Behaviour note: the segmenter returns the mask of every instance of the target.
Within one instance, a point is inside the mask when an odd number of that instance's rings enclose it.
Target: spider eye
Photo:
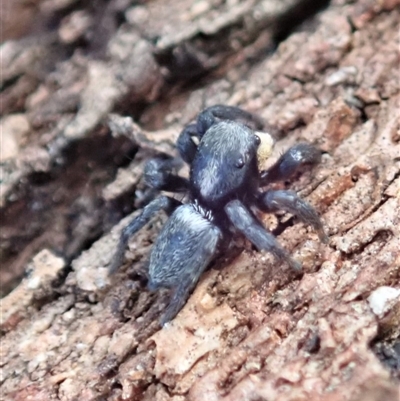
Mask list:
[[[244,158],[241,157],[236,161],[235,166],[240,169],[245,165],[245,161]]]
[[[249,152],[246,152],[238,158],[235,164],[236,167],[240,169],[241,168],[249,161],[250,157],[250,156]]]
[[[257,145],[260,145],[261,141],[260,137],[257,135],[255,135],[255,140]]]

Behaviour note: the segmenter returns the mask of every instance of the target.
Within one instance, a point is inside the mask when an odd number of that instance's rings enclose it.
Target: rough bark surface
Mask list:
[[[1,61],[1,291],[0,400],[109,400],[206,401],[260,400],[397,401],[400,396],[400,6],[399,0],[372,0],[317,2],[301,0],[272,1],[162,0],[135,2],[124,0],[81,2],[74,0],[38,0],[30,2],[6,2]],[[121,270],[112,279],[106,275],[121,229],[153,195],[142,183],[142,163],[159,152],[175,155],[174,143],[180,131],[201,109],[219,103],[236,105],[260,115],[278,139],[271,164],[284,149],[301,140],[314,143],[324,151],[322,163],[313,170],[279,186],[294,189],[320,211],[330,242],[322,245],[314,232],[289,215],[264,215],[264,222],[302,265],[305,274],[299,278],[267,254],[258,253],[243,240],[210,266],[180,314],[162,330],[157,321],[168,300],[168,291],[150,294],[142,278],[151,246],[166,217],[161,215],[131,240]]]

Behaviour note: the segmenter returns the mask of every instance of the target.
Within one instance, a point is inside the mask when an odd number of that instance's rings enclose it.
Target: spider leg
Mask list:
[[[166,196],[162,196],[155,199],[146,206],[139,215],[132,220],[122,231],[117,247],[117,249],[109,268],[109,275],[110,275],[116,272],[120,266],[122,262],[126,246],[130,237],[133,235],[146,225],[155,214],[161,210],[165,210],[167,212],[174,210],[180,203],[180,202],[172,198]]]
[[[260,174],[260,185],[263,186],[271,182],[281,181],[290,177],[301,167],[309,164],[314,165],[319,163],[321,159],[321,151],[309,143],[300,143],[288,149],[278,160],[274,165],[267,170],[263,170]]]
[[[183,130],[180,134],[177,140],[177,144],[176,145],[180,154],[182,158],[186,163],[190,164],[194,158],[197,150],[197,146],[193,140],[193,137],[197,137],[199,140],[199,136],[197,130],[196,124],[188,124]]]
[[[298,272],[301,271],[301,265],[290,257],[286,250],[282,247],[273,235],[267,231],[251,212],[238,200],[233,200],[226,204],[224,209],[233,225],[243,234],[260,250],[265,250],[273,254],[278,260],[287,262],[293,270]]]
[[[189,184],[188,180],[173,173],[173,171],[180,167],[182,162],[179,160],[168,156],[151,159],[144,165],[144,180],[149,187],[160,190],[164,190],[174,192],[183,192],[189,189]]]
[[[303,222],[312,226],[317,232],[321,241],[325,243],[328,243],[328,238],[324,231],[320,217],[314,208],[307,202],[299,197],[294,191],[286,190],[268,190],[268,191],[261,193],[258,198],[258,207],[262,210],[268,212],[272,212],[280,210],[296,215]]]
[[[206,108],[199,114],[197,121],[197,131],[200,138],[202,137],[209,128],[217,122],[221,120],[226,120],[237,121],[249,126],[251,128],[255,130],[261,130],[264,124],[260,118],[248,112],[237,107],[232,106],[220,105],[217,105]]]
[[[175,317],[183,307],[197,283],[201,275],[204,271],[208,265],[204,265],[203,267],[196,272],[196,275],[183,275],[178,286],[174,289],[172,297],[167,307],[160,320],[160,324],[163,326],[168,322],[175,318]]]

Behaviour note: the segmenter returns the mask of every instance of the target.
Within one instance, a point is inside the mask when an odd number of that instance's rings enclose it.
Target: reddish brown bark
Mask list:
[[[2,266],[0,275],[4,297],[1,302],[1,397],[5,400],[261,400],[377,400],[397,400],[399,396],[400,336],[400,140],[399,1],[333,1],[322,12],[308,19],[273,50],[274,38],[281,38],[292,11],[310,5],[301,1],[153,1],[134,7],[123,1],[78,10],[72,1],[37,2],[40,24],[30,36],[2,44],[2,179],[1,206]],[[236,105],[260,115],[273,130],[278,140],[271,164],[281,151],[301,140],[312,142],[325,151],[321,165],[284,185],[296,190],[319,210],[330,238],[328,245],[320,244],[316,233],[294,219],[279,236],[279,242],[303,264],[304,275],[299,279],[269,255],[257,253],[244,240],[209,268],[179,315],[160,331],[157,320],[168,299],[165,291],[151,296],[139,278],[152,244],[165,218],[161,216],[131,240],[122,269],[111,281],[106,272],[120,231],[132,214],[113,227],[122,215],[139,207],[147,192],[141,180],[143,163],[159,151],[174,154],[174,142],[181,128],[203,108],[218,103]],[[290,220],[291,216],[263,216],[265,224],[272,229]],[[48,21],[57,21],[57,34],[47,30]],[[124,15],[126,22],[118,26],[116,15]],[[121,116],[136,116],[137,123]],[[15,287],[24,270],[28,273]]]

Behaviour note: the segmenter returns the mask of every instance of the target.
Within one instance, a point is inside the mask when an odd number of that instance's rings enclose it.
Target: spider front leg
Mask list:
[[[320,217],[314,208],[307,202],[299,197],[294,191],[286,190],[269,190],[260,194],[258,198],[258,202],[257,206],[262,210],[266,212],[274,212],[280,210],[296,215],[303,222],[312,226],[317,232],[321,241],[324,243],[328,243],[328,238],[324,230]]]
[[[228,202],[224,209],[233,225],[243,234],[256,246],[258,250],[265,250],[273,254],[278,260],[287,262],[292,269],[298,272],[301,271],[301,265],[290,257],[286,250],[282,247],[273,235],[267,231],[251,212],[238,200]]]
[[[149,187],[159,190],[164,190],[172,192],[183,192],[189,189],[189,184],[188,180],[173,173],[181,166],[182,162],[180,160],[167,156],[160,157],[149,160],[145,165],[144,170],[144,180]]]
[[[155,199],[146,206],[141,213],[141,214],[134,218],[122,231],[117,247],[117,249],[109,268],[109,275],[115,273],[121,265],[128,240],[132,236],[147,224],[155,214],[162,210],[169,212],[169,213],[182,203],[172,198],[166,196],[162,196]]]
[[[197,144],[195,143],[193,138],[197,138],[198,142],[200,139],[197,130],[196,124],[188,124],[180,134],[177,140],[177,144],[176,145],[181,157],[186,163],[190,164],[193,160],[197,150]]]
[[[197,121],[197,132],[201,138],[209,128],[213,125],[219,121],[224,120],[228,120],[240,122],[245,125],[249,126],[252,130],[261,130],[263,127],[263,121],[257,116],[253,114],[234,106],[219,105],[215,105],[205,109],[199,115]]]
[[[286,151],[278,160],[274,165],[267,170],[263,170],[260,174],[260,186],[266,185],[272,182],[281,181],[289,178],[301,167],[308,164],[313,165],[318,164],[321,159],[321,151],[309,143],[299,143]]]

